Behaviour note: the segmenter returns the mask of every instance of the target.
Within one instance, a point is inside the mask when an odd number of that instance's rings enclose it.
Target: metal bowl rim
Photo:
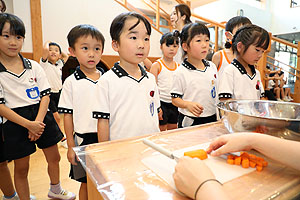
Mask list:
[[[280,102],[265,100],[227,100],[224,102],[220,102],[217,104],[217,108],[223,110],[227,112],[230,112],[238,114],[245,116],[253,117],[263,119],[277,120],[286,121],[300,122],[300,119],[281,118],[269,117],[264,117],[251,115],[247,114],[239,113],[235,111],[228,110],[225,108],[221,108],[219,104],[224,103],[239,102],[260,102],[269,103],[286,104],[291,104],[296,105],[300,107],[300,105],[299,103],[287,102]]]

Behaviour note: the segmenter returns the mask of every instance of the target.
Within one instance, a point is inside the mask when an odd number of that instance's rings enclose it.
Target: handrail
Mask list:
[[[272,63],[268,61],[267,62],[267,63],[275,67],[279,68],[284,71],[292,75],[293,76],[297,76],[295,77],[300,78],[300,75],[295,74],[286,70],[279,66],[275,65]]]
[[[201,20],[207,22],[211,24],[219,27],[223,29],[225,29],[225,25],[209,19],[202,17],[196,14],[192,13],[192,16]]]
[[[268,55],[267,54],[267,58],[269,58],[273,60],[283,64],[297,71],[300,71],[298,69],[292,66],[282,62],[283,61],[280,61]]]
[[[281,39],[277,37],[272,36],[271,39],[277,42],[282,43],[293,48],[296,48],[297,50],[297,45],[287,41],[283,39]]]

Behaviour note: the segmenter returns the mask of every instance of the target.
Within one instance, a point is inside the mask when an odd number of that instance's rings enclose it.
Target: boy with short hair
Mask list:
[[[79,67],[76,68],[75,72],[66,79],[64,83],[59,104],[59,112],[64,113],[64,126],[67,139],[68,149],[67,157],[71,165],[70,177],[81,183],[79,194],[79,199],[83,200],[88,199],[86,174],[85,171],[81,165],[77,160],[72,147],[90,144],[98,142],[97,133],[97,120],[92,118],[92,113],[95,102],[94,95],[96,91],[96,85],[99,80],[101,73],[96,67],[100,60],[103,52],[104,44],[105,40],[100,31],[91,25],[83,24],[84,25],[79,25],[72,28],[68,35],[69,50],[72,56],[76,57],[79,63]],[[103,136],[103,141],[107,141],[109,136]]]
[[[60,128],[60,117],[58,113],[58,102],[59,100],[62,87],[62,69],[64,65],[64,64],[68,59],[68,55],[62,52],[60,47],[57,43],[48,41],[44,44],[43,50],[43,54],[40,61],[40,64],[46,73],[47,79],[51,87],[49,109],[53,114],[54,118]],[[65,143],[65,138],[63,138],[62,141],[62,146],[66,147]]]
[[[155,132],[159,132],[158,111],[160,104],[159,96],[155,78],[152,74],[146,72],[138,63],[142,62],[148,55],[150,47],[150,41],[151,27],[149,22],[142,15],[132,12],[119,14],[113,21],[110,28],[110,32],[112,39],[112,48],[120,55],[120,62],[116,63],[112,68],[102,76],[98,84],[97,107],[93,113],[93,117],[98,119],[98,140],[101,141],[103,136],[109,134],[110,140],[114,140],[147,134]]]

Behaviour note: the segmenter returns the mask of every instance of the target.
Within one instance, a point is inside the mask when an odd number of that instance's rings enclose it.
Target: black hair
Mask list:
[[[233,53],[241,54],[239,53],[237,49],[237,45],[240,41],[245,47],[245,48],[243,52],[241,53],[245,53],[251,44],[252,45],[262,48],[265,50],[268,48],[270,42],[270,38],[268,32],[264,29],[256,25],[246,25],[237,30],[237,31],[233,38],[232,43],[232,47]]]
[[[105,39],[101,32],[95,27],[91,25],[87,24],[80,24],[82,25],[78,25],[72,28],[68,34],[67,38],[68,40],[69,47],[73,48],[73,49],[75,48],[75,44],[78,38],[85,36],[90,36],[98,41],[101,41],[102,45],[102,52],[104,48]]]
[[[120,41],[120,36],[123,30],[126,20],[131,17],[136,18],[139,20],[131,27],[128,29],[130,30],[134,29],[141,21],[145,24],[146,29],[149,36],[151,35],[151,26],[148,20],[143,16],[135,12],[124,12],[126,13],[122,13],[115,17],[111,24],[110,29],[110,34],[113,41],[121,42]]]
[[[252,23],[249,18],[248,18],[244,16],[236,16],[232,18],[226,23],[225,30],[226,31],[230,31],[228,32],[232,33],[234,28],[238,26],[250,24],[252,24]],[[230,47],[231,49],[232,44],[228,41],[226,41],[225,46],[225,48],[229,49]]]
[[[6,11],[6,5],[4,1],[2,0],[0,0],[0,3],[2,3],[2,7],[1,11],[2,13]]]
[[[0,34],[2,35],[3,28],[6,22],[10,24],[10,33],[11,35],[15,35],[22,36],[24,39],[25,37],[25,26],[22,20],[18,17],[12,14],[6,13],[0,13]]]
[[[186,17],[184,21],[184,24],[188,24],[193,22],[190,19],[191,15],[191,11],[188,5],[184,4],[179,4],[175,6],[175,8],[177,15],[177,17],[179,12],[181,16],[184,16],[185,14]]]
[[[189,47],[189,44],[191,41],[195,36],[200,34],[207,35],[210,40],[210,33],[208,29],[204,24],[200,23],[196,22],[198,23],[191,23],[184,26],[180,35],[180,39],[181,47],[183,43],[186,43]],[[183,56],[184,58],[187,53],[185,50]]]
[[[179,45],[179,39],[175,32],[174,33],[168,32],[164,34],[163,34],[160,40],[160,43],[161,45],[165,43],[168,48],[169,46],[174,44]]]
[[[61,48],[58,44],[54,42],[50,42],[49,44],[49,48],[51,46],[57,46],[59,49],[60,55],[62,53]]]

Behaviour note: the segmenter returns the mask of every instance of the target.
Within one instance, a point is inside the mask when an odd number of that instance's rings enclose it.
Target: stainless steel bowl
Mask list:
[[[249,131],[269,134],[283,138],[300,141],[300,104],[287,102],[266,101],[262,100],[229,100],[224,102],[220,102],[217,106],[218,107],[220,116],[225,126],[230,132],[234,132]]]

